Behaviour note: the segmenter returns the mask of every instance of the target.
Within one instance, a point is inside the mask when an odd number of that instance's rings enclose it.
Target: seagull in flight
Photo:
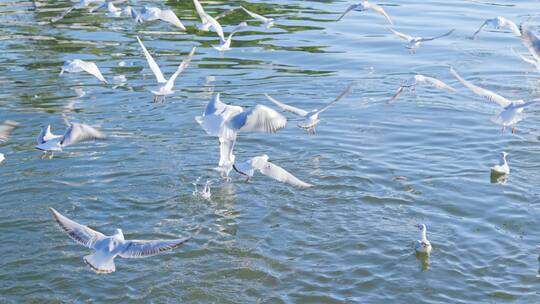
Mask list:
[[[512,21],[503,17],[500,16],[495,18],[485,20],[485,21],[479,28],[472,36],[471,39],[475,39],[478,34],[487,26],[490,26],[498,30],[504,27],[508,27],[516,36],[521,36],[521,33],[517,25]]]
[[[229,35],[228,38],[223,41],[222,42],[220,45],[212,45],[214,46],[212,47],[221,52],[223,52],[231,49],[231,44],[233,35],[237,32],[242,28],[247,27],[247,23],[245,22],[243,22],[241,23],[235,27]]]
[[[508,175],[510,172],[510,168],[508,164],[507,159],[508,153],[504,152],[501,152],[499,160],[499,164],[494,166],[491,168],[492,174],[501,175]]]
[[[304,118],[302,122],[297,125],[298,127],[303,129],[310,134],[315,133],[316,126],[320,121],[319,116],[322,112],[326,111],[329,107],[341,99],[345,96],[351,91],[353,85],[351,82],[340,95],[321,109],[314,109],[308,112],[308,111],[288,105],[280,101],[279,101],[267,94],[264,94],[268,99],[279,107],[283,110],[293,113]]]
[[[363,1],[359,3],[349,6],[345,11],[336,21],[340,21],[345,15],[351,11],[358,11],[362,12],[364,11],[371,10],[384,16],[388,22],[392,25],[393,25],[393,23],[389,16],[382,7],[376,4],[369,3],[368,1]]]
[[[453,29],[446,33],[438,36],[432,37],[415,37],[396,31],[395,30],[390,28],[389,30],[398,37],[402,39],[407,41],[407,45],[405,47],[410,50],[410,51],[413,55],[419,47],[422,42],[430,41],[444,37],[448,36],[453,33],[456,29]]]
[[[429,240],[427,239],[426,232],[427,229],[425,224],[418,224],[417,227],[421,232],[421,237],[419,241],[418,239],[415,245],[415,251],[418,253],[430,254],[432,250],[432,246]]]
[[[114,6],[114,4],[110,1],[105,1],[100,5],[95,7],[90,10],[90,13],[93,13],[99,10],[106,9],[107,11],[106,16],[109,17],[116,18],[122,16],[123,12],[123,10]]]
[[[396,92],[388,102],[390,103],[398,99],[399,97],[405,89],[415,90],[417,85],[428,85],[432,86],[441,90],[445,90],[451,92],[456,92],[456,90],[450,86],[439,80],[435,78],[426,76],[418,74],[408,81],[400,86]]]
[[[268,18],[250,11],[248,10],[242,6],[241,5],[241,9],[251,17],[256,20],[262,22],[263,24],[267,29],[273,26],[274,24],[274,19],[272,18]]]
[[[84,225],[82,225],[64,216],[54,209],[49,207],[49,209],[58,225],[77,243],[93,250],[92,254],[83,257],[84,262],[94,271],[101,274],[114,272],[116,270],[114,260],[116,257],[129,258],[140,258],[153,256],[178,247],[188,241],[190,237],[168,240],[126,240],[121,229],[117,229],[113,235],[107,236]]]
[[[302,188],[308,188],[313,186],[313,185],[302,181],[284,169],[268,161],[269,157],[265,154],[263,155],[254,157],[249,160],[245,162],[237,163],[233,164],[234,170],[239,173],[246,176],[248,181],[254,174],[257,169],[261,173],[278,181],[290,184],[290,185]]]
[[[0,126],[0,143],[2,143],[6,142],[9,138],[12,132],[18,125],[16,122],[7,120],[3,122]],[[0,163],[2,163],[5,159],[4,153],[0,153]]]
[[[540,40],[533,32],[523,25],[519,27],[523,44],[527,47],[533,58],[529,59],[523,56],[520,56],[523,60],[535,66],[540,73]]]
[[[182,30],[186,30],[185,26],[182,23],[173,11],[169,9],[163,10],[157,7],[143,7],[138,15],[134,19],[139,22],[148,21],[161,20],[170,23],[174,25]]]
[[[525,107],[536,102],[536,100],[525,102],[522,100],[518,100],[512,101],[501,96],[489,90],[481,88],[465,80],[451,67],[450,71],[462,84],[474,93],[500,105],[503,109],[492,121],[502,126],[502,131],[504,132],[506,127],[512,127],[512,134],[516,131],[515,125],[522,120],[524,117],[523,111]]]
[[[78,3],[66,9],[58,16],[51,18],[51,23],[54,23],[62,19],[68,14],[75,9],[79,9],[87,7],[93,3],[102,3],[106,0],[80,0]]]
[[[62,151],[64,147],[75,144],[82,141],[99,140],[106,139],[106,137],[103,133],[88,125],[76,123],[71,123],[63,135],[56,135],[52,133],[50,125],[42,129],[37,139],[37,144],[34,148],[47,152],[51,152]]]
[[[81,72],[83,71],[88,73],[92,75],[104,83],[108,83],[106,79],[104,78],[96,64],[93,62],[85,61],[78,59],[72,60],[67,60],[61,68],[60,74],[61,76],[64,72],[75,73]]]
[[[215,33],[216,32],[220,38],[222,42],[226,40],[224,35],[223,28],[217,20],[229,14],[238,8],[231,9],[224,12],[215,17],[215,18],[206,13],[204,9],[198,0],[193,0],[196,11],[201,21],[201,24],[197,24],[197,28],[202,31],[209,31],[211,27]]]
[[[257,105],[250,109],[246,110],[239,106],[225,104],[221,100],[218,92],[210,103],[208,103],[202,116],[198,116],[194,119],[198,122],[208,135],[219,138],[220,146],[220,157],[219,164],[216,170],[221,173],[222,177],[227,179],[235,161],[235,157],[233,151],[238,132],[255,132],[274,133],[285,127],[287,122],[286,118],[274,110],[262,105]]]
[[[160,86],[154,89],[150,90],[154,95],[154,102],[158,100],[165,101],[166,96],[170,95],[174,93],[173,89],[175,80],[180,74],[184,69],[188,67],[196,50],[196,47],[193,47],[191,51],[181,63],[171,77],[167,80],[165,79],[161,70],[138,36],[136,36],[137,40],[139,43],[142,49],[147,61],[150,68],[154,74]]]

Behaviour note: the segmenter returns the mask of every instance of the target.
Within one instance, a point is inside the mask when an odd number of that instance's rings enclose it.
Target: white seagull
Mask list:
[[[107,11],[106,16],[109,17],[116,18],[122,16],[123,12],[123,10],[114,6],[114,4],[110,1],[106,1],[102,3],[102,4],[91,9],[90,12],[93,13],[99,10],[106,9]]]
[[[262,22],[263,24],[267,29],[273,26],[274,24],[274,19],[272,18],[268,18],[258,14],[252,12],[241,6],[241,9],[245,12],[250,16],[258,21]]]
[[[492,173],[494,173],[500,175],[508,175],[510,172],[510,168],[508,164],[507,159],[508,153],[504,152],[501,152],[499,160],[499,164],[492,167],[491,169]]]
[[[231,43],[233,35],[237,32],[242,28],[247,27],[247,23],[245,22],[243,22],[241,23],[235,27],[229,35],[228,38],[223,41],[222,42],[220,45],[212,45],[214,46],[212,47],[221,52],[226,51],[231,49]]]
[[[415,251],[419,253],[429,254],[432,250],[432,246],[428,239],[427,240],[426,231],[427,229],[425,224],[419,224],[418,223],[417,228],[419,228],[421,232],[421,239],[416,241],[415,247]]]
[[[456,29],[453,29],[448,32],[438,36],[432,37],[415,37],[396,31],[395,30],[390,28],[389,30],[398,37],[402,39],[407,41],[407,43],[405,47],[410,50],[410,52],[414,54],[419,47],[422,42],[430,41],[444,37],[448,36],[453,33]]]
[[[506,127],[512,127],[512,133],[515,133],[515,125],[522,120],[524,117],[523,111],[525,107],[535,102],[536,101],[525,102],[522,100],[516,100],[512,101],[501,96],[489,90],[481,88],[465,80],[451,67],[450,71],[462,84],[474,93],[500,105],[503,109],[492,121],[504,127],[502,129],[503,133]]]
[[[197,24],[197,28],[202,31],[207,31],[211,28],[217,33],[221,40],[221,41],[225,41],[224,33],[222,27],[217,20],[234,10],[230,10],[214,18],[205,12],[204,9],[198,0],[193,0],[196,11],[199,16],[201,20],[201,24]]]
[[[161,20],[170,23],[174,25],[182,30],[186,30],[185,26],[182,23],[173,11],[169,9],[163,10],[157,7],[143,7],[143,8],[137,18],[134,18],[139,22],[146,21]]]
[[[517,25],[512,21],[503,17],[500,16],[495,18],[489,19],[486,20],[472,36],[471,39],[475,39],[478,34],[487,26],[490,26],[498,30],[504,27],[508,27],[512,32],[514,34],[517,36],[521,36],[520,30],[519,29]]]
[[[7,120],[9,121],[4,121],[0,126],[0,143],[2,143],[6,142],[9,138],[12,132],[18,125],[16,122]],[[4,153],[0,153],[0,163],[2,163],[5,159]]]
[[[121,229],[117,229],[113,235],[107,236],[84,225],[82,225],[64,216],[52,208],[49,208],[55,220],[59,225],[75,242],[86,247],[95,250],[92,254],[84,256],[83,260],[89,267],[97,273],[111,273],[115,271],[115,265],[114,260],[116,257],[129,258],[139,258],[153,256],[178,247],[190,239],[190,237],[180,239],[164,240],[125,240]]]
[[[211,102],[208,103],[202,116],[198,116],[194,119],[198,122],[208,135],[219,138],[220,146],[220,157],[219,164],[216,170],[220,172],[224,178],[228,178],[230,172],[235,161],[235,157],[233,153],[234,146],[238,132],[257,132],[274,133],[285,127],[287,122],[286,118],[272,109],[262,105],[258,105],[248,110],[244,110],[241,106],[228,105],[220,101],[220,93],[217,93]]]
[[[314,109],[309,112],[305,110],[291,106],[279,101],[267,94],[264,95],[272,102],[285,111],[293,113],[297,115],[306,118],[296,126],[303,129],[310,133],[315,133],[316,126],[320,122],[319,115],[326,110],[332,105],[348,94],[351,90],[353,85],[351,82],[340,95],[336,97],[333,101],[329,103],[321,109]]]
[[[265,154],[263,155],[254,157],[247,161],[233,164],[234,170],[243,175],[247,176],[248,180],[253,176],[256,170],[269,177],[281,182],[287,183],[294,186],[302,188],[308,188],[313,186],[313,185],[302,181],[284,169],[268,161],[269,157]]]
[[[101,132],[85,124],[71,123],[63,135],[56,135],[51,132],[50,125],[42,129],[37,139],[37,144],[35,148],[43,151],[50,152],[62,151],[64,147],[75,144],[79,142],[100,139],[106,139],[106,136]]]
[[[67,60],[61,68],[60,74],[61,76],[64,72],[75,73],[81,72],[83,71],[88,73],[94,76],[98,79],[103,82],[108,83],[106,79],[104,78],[96,64],[93,62],[85,61],[78,59],[72,60]]]
[[[523,25],[521,25],[519,29],[520,31],[523,44],[525,45],[532,55],[533,59],[526,59],[526,57],[520,56],[523,60],[535,66],[540,73],[540,39],[530,30]]]
[[[364,11],[371,10],[384,16],[388,22],[392,25],[393,25],[393,23],[389,16],[382,7],[376,4],[369,3],[368,1],[363,1],[359,3],[349,6],[345,11],[336,21],[340,21],[346,14],[353,10],[362,12]]]
[[[175,80],[184,69],[188,67],[197,47],[193,47],[191,51],[181,63],[178,67],[176,71],[171,76],[168,80],[165,79],[159,67],[140,39],[137,35],[136,37],[142,49],[147,61],[150,68],[156,77],[157,81],[161,85],[154,89],[150,90],[154,95],[154,101],[160,100],[165,102],[165,97],[174,93],[173,89]]]
[[[64,10],[59,16],[51,18],[51,22],[54,23],[62,19],[68,14],[75,9],[79,9],[88,7],[90,4],[95,3],[101,3],[105,1],[106,0],[80,0],[78,3]]]
[[[450,86],[443,82],[435,78],[426,76],[419,74],[417,74],[405,83],[400,86],[396,92],[388,102],[392,102],[398,99],[402,92],[406,89],[415,90],[417,85],[428,85],[432,86],[441,90],[445,90],[451,92],[456,92],[456,90]]]

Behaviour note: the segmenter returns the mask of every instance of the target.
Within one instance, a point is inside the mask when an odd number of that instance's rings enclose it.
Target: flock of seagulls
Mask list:
[[[286,126],[287,118],[267,105],[259,104],[248,109],[222,102],[220,93],[216,93],[200,116],[194,118],[207,135],[219,140],[219,161],[216,169],[224,180],[230,180],[230,173],[234,171],[250,180],[257,171],[270,178],[300,188],[310,188],[316,185],[301,180],[283,168],[269,161],[269,156],[265,154],[242,161],[236,161],[234,147],[239,134],[247,132],[275,133]],[[178,247],[188,241],[190,237],[168,240],[126,240],[121,229],[117,229],[113,235],[107,236],[64,216],[54,209],[50,208],[53,217],[60,227],[76,242],[93,250],[93,253],[84,257],[84,262],[97,273],[110,273],[115,271],[114,259],[118,257],[127,258],[152,256]],[[84,9],[95,3],[99,4],[88,11],[93,12],[106,11],[106,16],[113,18],[125,16],[137,23],[159,20],[169,23],[182,30],[187,29],[172,10],[155,7],[143,7],[140,11],[130,6],[118,8],[111,1],[97,0],[83,0],[68,8],[58,16],[51,19],[52,23],[57,22],[75,9]],[[35,148],[48,153],[60,152],[66,147],[83,141],[107,139],[106,134],[86,124],[70,123],[63,135],[52,134],[50,125],[43,128],[39,134]],[[212,47],[223,52],[231,49],[233,35],[246,26],[247,22],[242,22],[232,29],[226,38],[223,28],[217,20],[239,9],[266,28],[273,27],[275,19],[263,16],[249,10],[242,6],[228,10],[214,17],[208,14],[198,0],[192,0],[200,21],[196,26],[200,31],[212,31],[220,38],[220,44]],[[537,101],[511,100],[473,84],[462,77],[451,67],[450,72],[461,84],[472,92],[502,107],[501,112],[492,120],[504,129],[511,128],[514,134],[516,124],[523,119],[523,110]],[[157,86],[149,90],[154,96],[154,101],[164,102],[166,97],[174,93],[174,85],[177,78],[189,66],[197,47],[192,48],[171,76],[167,79],[141,39],[136,35],[137,41],[147,62],[157,81]],[[485,27],[506,28],[521,39],[530,52],[530,57],[518,53],[521,59],[533,65],[540,71],[540,40],[532,31],[503,17],[487,19],[472,36],[474,40]],[[265,94],[270,103],[285,111],[304,118],[297,126],[310,134],[314,134],[322,113],[347,95],[353,87],[352,82],[333,100],[319,109],[307,110],[296,107]],[[417,74],[400,86],[388,102],[395,102],[405,90],[413,90],[419,85],[427,85],[449,92],[458,92],[455,88],[436,78]],[[109,83],[94,62],[76,59],[66,61],[59,74],[86,72],[105,84]],[[390,32],[406,42],[405,46],[413,55],[422,43],[450,36],[454,29],[436,37],[417,37],[405,34],[389,27]],[[340,20],[352,11],[372,11],[383,16],[390,25],[395,25],[382,6],[365,1],[347,7],[336,21]],[[425,224],[418,224],[421,235],[414,248],[417,253],[430,255],[433,247],[427,238],[427,228]],[[499,164],[492,167],[492,174],[507,176],[510,172],[506,152],[502,152]],[[7,141],[11,133],[17,126],[16,122],[6,121],[0,127],[0,143]],[[207,181],[203,189],[198,192],[196,183],[194,192],[206,199],[211,199],[210,186],[214,181]],[[0,152],[0,163],[6,158]]]

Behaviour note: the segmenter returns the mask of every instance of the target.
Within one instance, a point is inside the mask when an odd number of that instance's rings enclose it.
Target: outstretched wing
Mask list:
[[[89,62],[80,60],[80,67],[86,72],[94,76],[103,82],[108,83],[106,79],[104,78],[96,64],[93,62]]]
[[[380,6],[376,4],[370,4],[370,8],[374,11],[384,16],[388,22],[392,25],[393,25],[393,23],[389,16],[384,9]]]
[[[408,35],[397,31],[391,28],[388,29],[395,35],[400,38],[404,40],[407,40],[408,41],[412,39],[412,37]]]
[[[536,60],[536,61],[540,62],[540,41],[538,37],[530,30],[525,27],[526,26],[520,25],[520,29],[522,40],[524,44],[529,50],[530,52]]]
[[[244,111],[232,117],[228,123],[228,127],[236,131],[253,132],[259,132],[274,133],[286,126],[287,122],[286,118],[274,110],[262,105],[258,105],[248,111]]]
[[[471,39],[475,39],[478,34],[485,28],[490,21],[489,19],[485,21],[484,21],[481,26],[477,29],[471,37]]]
[[[285,111],[287,111],[298,115],[303,117],[307,115],[309,113],[308,112],[302,109],[291,106],[283,103],[275,99],[269,95],[265,93],[264,95],[272,102]]]
[[[422,75],[422,83],[427,84],[442,90],[446,90],[452,92],[456,92],[456,90],[452,87],[441,81],[435,78]]]
[[[207,15],[202,6],[198,0],[193,0],[193,1],[196,11],[200,18],[202,23],[206,23],[207,21],[206,17]]]
[[[430,41],[441,38],[451,35],[455,30],[456,29],[453,29],[449,31],[448,32],[438,36],[432,37],[424,37],[420,39],[421,42]]]
[[[350,5],[342,14],[341,16],[336,19],[336,21],[340,21],[343,17],[351,11],[357,8],[359,6],[356,4],[352,5]]]
[[[147,257],[159,254],[163,252],[171,250],[178,247],[188,241],[190,237],[180,239],[172,240],[132,240],[126,241],[126,246],[119,254],[120,257],[127,258],[138,258]]]
[[[4,142],[8,140],[10,135],[12,132],[18,125],[16,122],[7,120],[9,121],[6,121],[0,125],[0,143]]]
[[[75,222],[59,213],[54,208],[49,208],[53,216],[56,221],[65,232],[76,242],[84,246],[89,248],[93,248],[95,243],[101,239],[105,237],[102,233],[96,231],[88,227]]]
[[[351,91],[353,84],[354,83],[350,83],[334,100],[321,109],[317,111],[317,113],[321,113],[326,110],[332,105],[347,95]]]
[[[495,102],[503,107],[505,107],[513,103],[509,100],[489,90],[481,88],[469,82],[464,79],[452,68],[450,70],[453,75],[466,87],[474,93],[485,98],[486,98],[491,101]]]
[[[268,22],[269,20],[269,19],[261,15],[255,13],[248,10],[242,6],[240,6],[243,11],[247,13],[247,14],[253,18],[262,22]]]
[[[182,23],[173,11],[168,9],[169,10],[161,10],[159,19],[163,21],[168,22],[183,30],[186,30],[185,26]]]
[[[255,162],[254,162],[253,166],[261,172],[261,173],[278,181],[287,183],[294,186],[304,188],[312,187],[313,185],[302,181],[284,169],[272,163],[267,161],[260,160]]]
[[[136,37],[142,49],[147,61],[149,66],[154,74],[159,84],[160,83],[165,83],[166,81],[159,67],[140,39],[137,35]]]
[[[404,86],[400,86],[396,92],[388,101],[388,103],[391,103],[398,99],[400,95],[401,95],[405,88]]]
[[[72,123],[66,131],[64,135],[60,144],[66,146],[74,144],[79,142],[98,139],[104,139],[107,137],[103,133],[87,125],[76,123]]]
[[[178,76],[185,69],[188,67],[191,61],[197,47],[193,47],[191,51],[181,63],[178,67],[174,74],[170,77],[165,86],[166,89],[170,90],[173,88],[175,80]]]
[[[222,26],[219,23],[216,19],[211,16],[207,14],[205,14],[206,22],[208,22],[213,30],[217,33],[221,40],[221,41],[225,41],[226,40],[224,34]]]

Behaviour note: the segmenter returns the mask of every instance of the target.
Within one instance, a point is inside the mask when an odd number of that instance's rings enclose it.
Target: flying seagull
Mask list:
[[[495,18],[485,20],[485,21],[479,28],[472,36],[471,39],[475,39],[478,34],[487,26],[490,26],[496,29],[500,29],[504,27],[508,27],[516,36],[521,36],[520,30],[519,29],[517,25],[512,21],[503,17],[500,16]]]
[[[54,23],[62,19],[68,14],[75,9],[79,9],[88,7],[90,4],[95,3],[101,3],[105,1],[103,0],[80,0],[78,3],[66,9],[58,16],[51,18],[51,22]]]
[[[226,40],[224,34],[222,27],[217,20],[225,16],[236,9],[236,8],[226,11],[219,15],[214,18],[205,12],[204,9],[198,0],[193,0],[196,11],[202,23],[197,25],[197,28],[202,31],[209,31],[211,27],[215,33],[216,32],[220,38],[222,42]]]
[[[388,22],[392,25],[393,25],[393,23],[389,16],[382,7],[376,4],[369,3],[368,1],[361,1],[363,2],[349,6],[345,11],[336,21],[340,21],[346,14],[353,10],[362,12],[364,11],[371,10],[384,16]]]
[[[99,140],[106,139],[106,136],[101,132],[85,124],[71,123],[63,135],[56,135],[51,132],[50,125],[42,129],[37,139],[37,144],[35,148],[40,150],[53,152],[58,151],[62,151],[64,147],[75,144],[82,141]]]
[[[308,111],[288,105],[279,101],[267,94],[264,95],[272,102],[285,111],[293,113],[297,115],[306,118],[296,126],[303,129],[310,133],[315,133],[316,126],[320,122],[319,115],[326,110],[332,105],[348,94],[351,90],[353,85],[351,82],[339,96],[338,96],[331,102],[322,108],[320,109],[314,109],[308,112]]]
[[[247,23],[246,22],[242,22],[233,29],[229,35],[228,38],[223,41],[222,41],[220,45],[212,45],[214,46],[212,47],[221,52],[226,51],[231,49],[231,43],[233,35],[237,32],[242,28],[247,27]]]
[[[181,63],[171,77],[167,81],[164,77],[159,67],[140,39],[137,35],[136,37],[142,49],[147,61],[150,68],[154,74],[160,86],[154,89],[150,90],[154,95],[154,102],[158,100],[165,101],[165,97],[174,93],[173,89],[175,80],[184,69],[188,67],[197,47],[193,47],[191,51]]]
[[[297,187],[304,188],[312,187],[313,185],[302,181],[284,169],[268,161],[269,157],[265,154],[263,155],[254,157],[247,161],[239,163],[235,163],[233,166],[234,170],[243,175],[247,176],[248,180],[253,176],[256,170],[267,176],[272,178],[278,181],[290,184]]]
[[[108,83],[106,79],[104,78],[96,64],[93,62],[85,61],[78,59],[72,60],[67,60],[61,68],[60,74],[61,76],[64,72],[75,73],[81,72],[83,71],[88,73],[92,75],[98,79],[103,82]]]
[[[533,59],[526,60],[523,56],[522,59],[531,64],[535,65],[535,66],[540,73],[540,39],[530,30],[523,25],[520,25],[519,29],[521,34],[522,41],[532,55]]]
[[[227,105],[220,100],[220,95],[218,92],[210,103],[208,103],[202,116],[198,116],[194,119],[198,122],[208,135],[219,138],[220,146],[220,157],[219,164],[216,170],[220,172],[224,178],[228,178],[230,172],[235,161],[235,157],[233,151],[238,132],[255,132],[274,133],[285,127],[287,122],[286,118],[272,109],[262,105],[258,105],[248,110],[244,110],[241,106]]]
[[[419,47],[422,42],[430,41],[444,37],[448,36],[453,33],[456,29],[453,29],[446,33],[438,36],[432,37],[415,37],[396,31],[395,30],[390,28],[389,30],[394,34],[400,38],[407,41],[407,43],[405,47],[410,50],[410,52],[414,54]]]
[[[515,133],[515,125],[524,118],[523,110],[527,106],[537,101],[524,102],[523,100],[518,100],[512,101],[486,89],[481,88],[465,80],[451,67],[450,71],[462,84],[474,93],[500,105],[504,109],[492,120],[496,123],[503,126],[502,131],[504,132],[505,128],[512,126],[512,133]]]
[[[86,247],[94,250],[92,254],[84,256],[84,262],[93,270],[97,273],[111,273],[115,271],[115,265],[114,260],[117,256],[124,258],[139,258],[153,256],[178,247],[189,240],[190,237],[180,239],[166,240],[125,240],[121,229],[117,229],[113,235],[107,236],[84,225],[82,225],[64,216],[52,208],[48,208],[59,225],[75,242]]]
[[[419,241],[418,239],[415,245],[415,251],[419,253],[429,254],[432,250],[432,246],[428,239],[427,240],[426,231],[427,229],[425,224],[420,224],[416,227],[419,228],[421,232],[421,237]]]
[[[241,9],[250,16],[254,19],[258,21],[262,22],[265,27],[268,28],[272,27],[274,23],[274,19],[272,18],[268,18],[250,11],[245,8],[242,6],[241,5]]]
[[[185,26],[182,23],[173,11],[169,9],[163,10],[157,7],[143,7],[138,15],[135,19],[139,22],[148,21],[161,20],[170,23],[174,25],[182,30],[186,30]]]
[[[435,78],[426,76],[418,74],[404,84],[401,85],[396,92],[388,102],[392,102],[398,99],[399,97],[405,89],[415,90],[417,85],[429,85],[439,89],[444,90],[451,92],[456,92],[456,90],[450,86],[439,80]]]
[[[107,10],[106,16],[109,17],[116,18],[122,16],[123,10],[114,6],[114,4],[110,1],[106,1],[102,3],[102,4],[91,9],[90,12],[93,13],[103,9]]]
[[[12,132],[18,125],[16,122],[7,120],[3,122],[0,126],[0,143],[2,143],[6,142],[9,138]],[[0,153],[0,163],[2,163],[5,159],[4,153]]]

